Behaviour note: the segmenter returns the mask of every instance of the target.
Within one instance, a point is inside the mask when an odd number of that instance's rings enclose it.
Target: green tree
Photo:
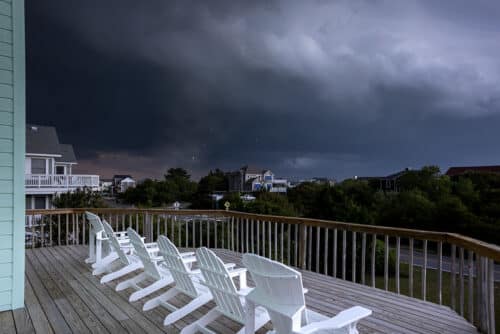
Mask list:
[[[98,193],[94,192],[87,188],[79,189],[73,192],[63,193],[53,199],[53,205],[57,208],[103,208],[107,207],[107,206],[101,195]]]

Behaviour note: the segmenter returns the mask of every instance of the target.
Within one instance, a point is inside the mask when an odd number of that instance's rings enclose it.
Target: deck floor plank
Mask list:
[[[16,330],[17,333],[22,334],[30,334],[35,332],[34,328],[33,327],[32,321],[26,307],[24,308],[17,309],[13,311],[12,311],[14,319]]]
[[[116,292],[114,289],[121,280],[103,285],[99,283],[99,277],[92,276],[89,266],[83,262],[87,255],[87,246],[72,246],[50,247],[42,249],[27,250],[25,309],[0,313],[0,332],[12,334],[17,333],[99,333],[178,333],[183,327],[199,318],[215,305],[213,301],[167,328],[162,325],[163,320],[169,311],[160,307],[148,312],[142,312],[143,305],[148,299],[167,291],[167,288],[162,290],[143,300],[132,303],[127,302],[132,290]],[[350,282],[308,271],[302,271],[304,285],[309,291],[306,297],[308,307],[331,317],[344,309],[356,305],[361,305],[373,310],[373,315],[360,322],[358,326],[360,334],[385,333],[405,333],[428,334],[448,333],[465,334],[477,334],[477,330],[457,313],[447,307]],[[240,329],[241,325],[221,316],[211,327],[216,333],[227,334],[234,333]],[[217,248],[215,252],[226,262],[233,262],[241,267],[241,254]],[[182,295],[171,301],[174,305],[181,306],[189,302],[189,298]],[[266,333],[272,326],[269,324],[257,333]],[[133,273],[122,279],[132,277],[138,273]],[[252,285],[251,275],[248,283]]]

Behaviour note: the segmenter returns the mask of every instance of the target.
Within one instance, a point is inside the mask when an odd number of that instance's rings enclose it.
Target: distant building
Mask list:
[[[237,171],[228,174],[229,192],[253,192],[262,190],[266,190],[270,192],[287,193],[288,183],[286,179],[276,178],[274,174],[269,170],[246,166]]]
[[[382,191],[391,192],[399,192],[400,188],[400,184],[399,181],[400,177],[411,171],[411,168],[405,168],[405,169],[396,173],[386,176],[378,177],[380,176],[374,177],[359,177],[355,176],[354,179],[367,181],[376,186]]]
[[[468,173],[481,173],[488,174],[486,173],[500,174],[500,166],[498,165],[494,165],[490,166],[474,166],[454,167],[450,167],[446,173],[446,175],[451,177],[456,176],[462,175]]]
[[[60,143],[55,127],[49,126],[27,125],[26,130],[25,184],[26,198],[26,209],[47,209],[52,207],[52,201],[55,196],[62,193],[72,192],[79,188],[87,188],[95,191],[99,190],[100,183],[98,175],[77,175],[73,174],[73,168],[78,163],[72,145]]]
[[[100,182],[100,188],[102,192],[111,192],[113,185],[113,180],[111,179],[101,179]]]
[[[129,175],[114,175],[113,178],[113,188],[114,188],[116,192],[125,192],[127,189],[132,188],[136,186],[136,181]]]

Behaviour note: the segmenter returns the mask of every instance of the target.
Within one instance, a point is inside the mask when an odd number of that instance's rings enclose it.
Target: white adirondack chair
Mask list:
[[[114,254],[116,254],[116,258],[112,261],[94,270],[94,274],[109,273],[102,277],[100,281],[102,284],[107,283],[124,276],[136,270],[144,268],[141,261],[133,252],[133,246],[128,238],[129,243],[120,243],[120,241],[117,237],[112,228],[107,222],[106,220],[101,220],[106,234],[109,239],[110,245]],[[116,268],[121,265],[121,268]]]
[[[187,253],[181,254],[175,245],[165,236],[159,236],[158,241],[159,254],[164,258],[163,265],[168,269],[173,277],[175,284],[171,289],[159,296],[152,299],[144,304],[143,310],[147,311],[159,306],[162,306],[173,312],[165,318],[164,323],[165,327],[179,320],[212,300],[212,296],[208,288],[200,283],[202,279],[200,270],[190,270],[190,263],[197,261],[193,253]],[[193,299],[180,309],[167,302],[182,292]]]
[[[158,255],[158,248],[156,243],[152,243],[146,244],[136,231],[129,227],[127,231],[130,241],[134,248],[134,254],[138,256],[143,265],[144,271],[136,276],[120,283],[116,287],[116,291],[124,290],[128,288],[132,288],[136,290],[129,298],[130,303],[136,301],[147,296],[172,283],[173,282],[173,278],[169,271],[164,267],[160,266],[159,262],[164,261],[162,257]],[[155,282],[145,287],[137,285],[149,278],[153,278]]]
[[[90,224],[89,237],[89,257],[84,262],[98,266],[102,260],[103,256],[102,242],[105,238],[105,234],[100,217],[90,212],[86,212],[86,216]]]
[[[337,316],[329,318],[306,308],[301,273],[286,266],[281,263],[253,254],[243,254],[243,261],[256,285],[255,289],[247,295],[248,308],[260,305],[267,309],[276,334],[340,333],[351,334],[357,334],[356,324],[362,319],[372,314],[371,310],[358,306],[340,312]],[[247,316],[247,334],[251,333],[254,326],[252,317]]]
[[[110,244],[110,242],[105,231],[102,221],[99,216],[89,212],[86,212],[86,216],[90,223],[89,240],[89,257],[84,261],[87,263],[91,263],[93,268],[97,268],[112,261],[117,258],[117,254],[113,253]],[[125,244],[129,242],[125,231],[120,232],[113,232],[120,244]]]
[[[217,306],[202,317],[193,323],[182,329],[181,334],[192,334],[199,331],[203,333],[214,333],[206,326],[221,316],[225,316],[243,325],[245,325],[247,315],[245,305],[245,296],[250,290],[248,288],[237,290],[232,278],[238,275],[246,281],[246,269],[242,268],[229,272],[222,260],[215,255],[211,250],[204,247],[196,250],[196,254],[201,271],[205,279],[204,283],[210,290]],[[269,317],[265,309],[261,307],[252,310],[254,317],[255,330],[259,329],[269,321]],[[240,334],[245,333],[245,326],[237,333]]]

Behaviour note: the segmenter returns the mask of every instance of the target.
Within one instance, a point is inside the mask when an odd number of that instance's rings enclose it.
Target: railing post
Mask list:
[[[307,226],[303,223],[297,226],[299,226],[299,232],[300,230],[299,237],[299,262],[298,266],[302,269],[306,269],[307,248],[306,246],[307,242]]]

